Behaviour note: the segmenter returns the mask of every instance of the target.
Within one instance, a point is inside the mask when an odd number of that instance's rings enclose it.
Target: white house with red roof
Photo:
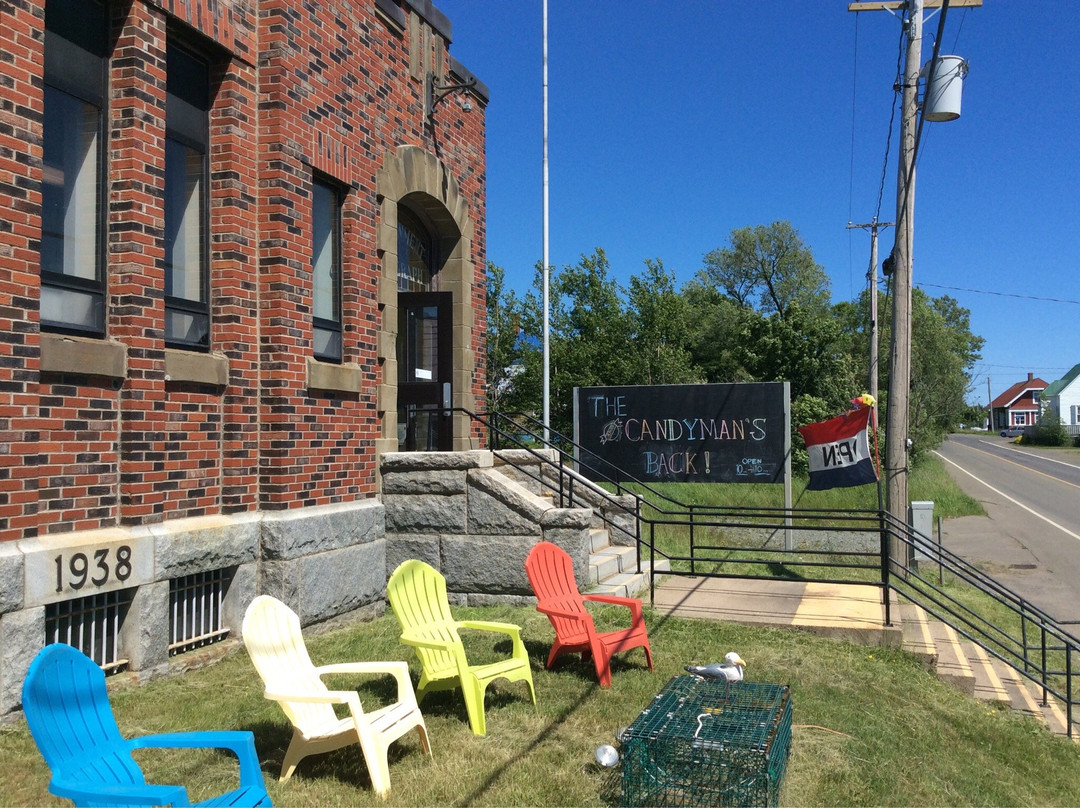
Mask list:
[[[1029,372],[1026,380],[1013,385],[991,401],[991,430],[994,431],[1012,426],[1025,426],[1034,425],[1037,421],[1040,409],[1040,398],[1043,390],[1048,387],[1048,383]]]

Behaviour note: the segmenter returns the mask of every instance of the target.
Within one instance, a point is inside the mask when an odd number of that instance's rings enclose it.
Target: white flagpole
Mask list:
[[[542,259],[543,285],[543,418],[545,442],[549,441],[550,415],[550,360],[549,337],[549,221],[548,198],[548,27],[547,0],[543,0],[543,162],[542,173],[543,195],[543,236]]]

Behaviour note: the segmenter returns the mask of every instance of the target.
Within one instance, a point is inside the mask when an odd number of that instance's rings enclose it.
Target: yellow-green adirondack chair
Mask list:
[[[445,579],[438,571],[422,561],[414,559],[403,562],[394,572],[387,583],[387,594],[393,611],[402,628],[401,642],[413,647],[424,669],[417,690],[421,702],[427,693],[461,687],[471,727],[475,735],[486,735],[484,704],[485,690],[489,683],[499,678],[526,682],[534,705],[536,700],[529,659],[520,635],[520,627],[509,623],[486,621],[455,621],[450,611]],[[510,637],[513,644],[511,658],[502,661],[481,665],[469,665],[458,629],[500,632]]]
[[[293,725],[293,735],[283,761],[280,780],[287,781],[302,758],[312,754],[327,752],[355,743],[361,747],[375,792],[385,799],[391,790],[386,751],[390,744],[414,728],[419,732],[422,751],[431,756],[431,750],[424,721],[416,700],[407,663],[400,661],[357,662],[315,666],[311,661],[302,636],[299,618],[287,605],[272,597],[263,595],[255,598],[247,609],[242,627],[242,636],[249,655],[265,684],[265,698],[277,701]],[[330,691],[320,678],[328,674],[377,674],[393,676],[397,683],[397,701],[375,710],[364,712],[357,691]],[[349,717],[338,718],[333,704],[347,705]]]

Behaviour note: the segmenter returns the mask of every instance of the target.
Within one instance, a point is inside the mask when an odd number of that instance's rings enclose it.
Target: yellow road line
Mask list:
[[[983,485],[1010,502],[1027,511],[1035,517],[1060,530],[1069,536],[1080,541],[1080,535],[1057,523],[1023,503],[1006,494],[975,475],[955,462],[945,457],[939,451],[934,450],[934,454],[944,461]]]
[[[1046,477],[1056,482],[1076,488],[1080,490],[1080,485],[1067,481],[1046,473],[1031,468],[1015,461],[1010,460],[992,452],[965,444],[969,449],[989,455],[995,458],[1019,467],[1029,472]],[[1042,459],[1040,456],[1028,454],[1027,456]],[[935,454],[945,459],[939,452],[935,450]]]

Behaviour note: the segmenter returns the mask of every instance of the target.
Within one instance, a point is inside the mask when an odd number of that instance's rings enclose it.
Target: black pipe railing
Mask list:
[[[488,431],[489,447],[527,449],[545,485],[553,485],[562,503],[584,503],[583,488],[591,500],[604,499],[610,512],[622,510],[634,518],[639,573],[644,552],[649,558],[650,594],[655,587],[657,558],[668,560],[672,569],[661,574],[727,578],[773,579],[783,577],[810,582],[874,584],[881,590],[886,624],[891,624],[890,591],[917,605],[1041,689],[1044,706],[1051,696],[1065,705],[1067,735],[1073,736],[1075,658],[1080,650],[1080,640],[1066,628],[1078,623],[1059,621],[976,566],[914,531],[910,526],[884,511],[851,511],[684,504],[589,452],[526,414],[489,413],[483,416],[465,412]],[[871,536],[878,536],[877,549],[833,550],[803,546],[798,549],[740,544],[720,540],[739,530],[760,540],[797,529],[804,537],[821,532],[834,532],[856,545],[871,546]],[[963,601],[963,594],[971,589],[978,592],[990,614],[983,614]],[[938,570],[938,581],[924,574],[915,558],[916,550]],[[961,586],[945,585],[941,572],[949,573]],[[903,551],[900,558],[890,557],[894,541]],[[813,569],[818,577],[805,577],[795,571]]]

